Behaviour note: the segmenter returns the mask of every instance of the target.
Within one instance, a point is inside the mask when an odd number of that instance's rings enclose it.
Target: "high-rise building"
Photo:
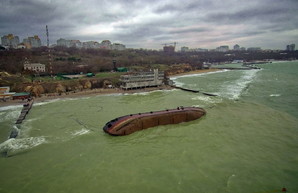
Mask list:
[[[225,52],[229,51],[229,46],[225,45],[218,47],[215,49],[219,52]]]
[[[101,43],[100,48],[105,49],[111,49],[111,42],[108,40],[103,40]]]
[[[14,34],[8,34],[8,35],[1,37],[1,41],[3,46],[6,46],[10,48],[17,48],[17,47],[19,43],[19,37],[17,36],[12,35]]]
[[[26,47],[27,48],[34,48],[41,47],[41,42],[40,38],[36,35],[32,36],[34,37],[30,37],[23,39],[23,43]]]
[[[165,45],[163,48],[164,52],[169,53],[174,53],[175,51],[175,46],[169,45]]]
[[[236,51],[240,50],[240,46],[237,44],[235,45],[234,45],[233,49]]]
[[[71,47],[70,46],[70,40],[66,40],[66,39],[61,38],[57,40],[57,46]]]
[[[182,47],[181,48],[181,52],[188,52],[189,51],[189,47],[184,47],[186,46]]]
[[[289,44],[291,45],[287,45],[286,50],[289,51],[295,51],[295,44]]]
[[[69,47],[67,48],[72,47],[81,48],[82,46],[82,42],[81,42],[78,40],[68,40],[61,38],[57,40],[57,46]]]
[[[98,42],[94,41],[86,41],[88,42],[83,42],[83,47],[86,48],[100,48],[100,44]]]

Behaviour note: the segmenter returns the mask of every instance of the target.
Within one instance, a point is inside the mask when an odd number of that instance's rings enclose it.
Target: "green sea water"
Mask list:
[[[65,99],[35,103],[25,121],[20,125],[14,124],[21,110],[19,106],[4,107],[0,109],[0,186],[0,192],[19,193],[61,192],[70,193],[116,193],[120,192],[135,193],[155,192],[162,193],[188,193],[192,192],[213,193],[253,193],[280,192],[285,187],[288,192],[298,192],[298,61],[291,62],[278,62],[260,65],[261,70],[243,70],[225,71],[178,77],[173,78],[177,85],[219,95],[215,97],[207,96],[200,93],[192,93],[179,90],[156,91],[145,93],[96,96],[74,99]],[[208,114],[201,119],[176,125],[161,126],[137,132],[127,136],[115,137],[107,135],[102,129],[106,122],[116,117],[134,113],[175,108],[178,106],[196,106],[205,108]],[[6,139],[12,129],[20,129],[20,135],[15,139]]]

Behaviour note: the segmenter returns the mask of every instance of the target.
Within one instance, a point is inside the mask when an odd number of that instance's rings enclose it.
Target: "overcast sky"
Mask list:
[[[298,0],[0,0],[0,37],[9,33],[19,36],[21,41],[28,36],[38,35],[42,40],[43,44],[46,44],[46,26],[48,24],[51,44],[55,43],[58,38],[77,39],[81,41],[100,41],[108,39],[113,43],[123,43],[129,48],[137,48],[160,49],[164,43],[178,42],[178,47],[187,46],[191,48],[215,48],[221,45],[229,45],[231,49],[235,44],[246,47],[256,47],[276,49],[285,49],[286,45],[294,42],[298,47]]]

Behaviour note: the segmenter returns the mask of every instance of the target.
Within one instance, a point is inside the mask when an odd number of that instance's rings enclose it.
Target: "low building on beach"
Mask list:
[[[159,72],[158,69],[154,69],[153,71],[145,72],[141,72],[124,75],[123,74],[120,78],[121,84],[121,88],[124,89],[133,89],[149,87],[155,87],[160,86],[164,84],[164,72],[162,71]]]
[[[19,99],[23,100],[28,99],[31,97],[31,93],[25,92],[21,92],[19,93],[15,93],[13,96],[13,100]]]
[[[11,99],[12,97],[15,93],[16,92],[10,92],[10,87],[8,86],[6,87],[0,87],[0,99],[3,99],[1,100],[6,101],[7,99]]]

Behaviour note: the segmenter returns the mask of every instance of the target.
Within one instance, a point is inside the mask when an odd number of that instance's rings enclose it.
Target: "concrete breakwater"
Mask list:
[[[24,104],[20,115],[16,122],[16,124],[21,124],[22,122],[26,117],[26,116],[29,112],[33,105],[34,100],[30,100],[30,101],[27,102],[29,103]]]
[[[197,90],[189,89],[181,87],[176,86],[174,85],[170,85],[171,87],[185,91],[196,93],[201,93],[208,96],[217,96],[217,95],[209,93],[204,92]]]
[[[26,116],[29,112],[33,105],[34,101],[35,100],[30,100],[25,104],[24,104],[21,112],[20,115],[17,120],[15,124],[20,124],[25,120]],[[17,137],[19,133],[19,128],[18,130],[16,126],[11,132],[9,138],[15,138]]]

